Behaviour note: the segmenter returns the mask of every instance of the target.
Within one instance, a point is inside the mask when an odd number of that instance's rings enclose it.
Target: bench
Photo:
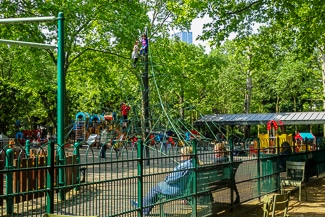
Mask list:
[[[238,168],[241,162],[231,162],[233,163],[217,164],[213,164],[200,168],[197,174],[197,195],[210,195],[212,202],[212,192],[226,188],[230,188],[235,193],[236,197],[235,201],[231,201],[232,205],[240,203],[240,196],[236,184],[235,179],[235,175]]]
[[[236,198],[233,203],[231,200],[231,205],[238,204],[240,203],[240,198],[238,190],[235,181],[235,174],[241,162],[232,162],[234,163],[215,164],[211,164],[200,166],[197,171],[196,177],[197,197],[197,205],[202,206],[202,207],[214,203],[212,193],[218,190],[221,190],[225,188],[229,188],[236,193]],[[194,185],[195,173],[193,172],[189,175],[188,181],[182,196],[189,196],[186,200],[191,207],[191,211],[195,206],[191,200],[194,193]],[[162,201],[172,200],[176,198],[175,196],[160,194],[159,193],[158,198],[161,201],[160,206],[160,216],[166,216],[163,206],[166,203]]]

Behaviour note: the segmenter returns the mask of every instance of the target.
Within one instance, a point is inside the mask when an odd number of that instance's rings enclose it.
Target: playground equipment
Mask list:
[[[315,150],[316,142],[316,138],[312,133],[308,132],[298,132],[294,137],[296,142],[295,145],[295,152],[305,151],[307,150],[312,151],[310,150]]]
[[[260,140],[260,148],[266,152],[267,153],[277,153],[283,142],[287,142],[291,145],[293,145],[293,143],[292,134],[283,134],[279,135],[278,132],[279,125],[280,127],[282,132],[284,132],[284,124],[280,121],[270,120],[267,124],[267,134],[259,134],[258,136]],[[254,149],[257,149],[257,143],[254,143]]]
[[[260,148],[263,149],[267,150],[270,149],[274,149],[282,146],[281,145],[281,144],[286,141],[287,142],[291,145],[293,145],[293,143],[292,134],[285,134],[277,135],[274,137],[270,137],[270,135],[268,134],[259,134],[260,144]],[[256,144],[255,144],[256,146],[258,145]],[[258,147],[253,147],[256,148]]]
[[[104,116],[96,114],[92,115],[91,115],[89,123],[89,130],[88,130],[90,134],[100,134],[100,131],[106,127],[107,123],[106,124]]]
[[[15,134],[15,139],[18,144],[23,145],[24,145],[27,140],[33,140],[37,142],[38,144],[42,144],[47,142],[46,135],[44,135],[42,130],[40,129],[36,129],[38,130],[26,130],[20,131]]]
[[[79,142],[83,142],[87,141],[87,143],[92,142],[96,142],[91,139],[89,140],[90,135],[94,139],[94,135],[99,136],[103,130],[108,128],[112,119],[108,118],[105,118],[105,116],[98,114],[94,114],[90,115],[89,113],[85,112],[78,112],[75,117],[74,129],[75,131],[75,141]]]
[[[86,133],[88,126],[88,122],[90,115],[88,113],[84,112],[79,112],[76,114],[75,121],[75,126],[74,124],[75,132],[75,141],[85,141],[86,137]]]

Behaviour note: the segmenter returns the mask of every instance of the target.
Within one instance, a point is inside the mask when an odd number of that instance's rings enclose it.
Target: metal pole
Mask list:
[[[19,18],[12,18],[0,19],[0,23],[9,23],[26,22],[37,22],[48,21],[52,21],[56,20],[56,17],[54,16],[50,16],[46,17],[35,17]]]
[[[194,169],[194,179],[193,190],[195,194],[196,195],[192,196],[193,208],[192,212],[193,216],[197,216],[197,198],[196,196],[198,192],[196,191],[198,190],[197,187],[198,165],[199,161],[198,163],[197,146],[197,140],[196,138],[192,140],[192,149],[194,157],[193,159]]]
[[[58,116],[57,123],[58,128],[57,133],[57,139],[59,147],[64,147],[64,100],[65,88],[64,65],[64,17],[61,11],[58,16],[58,57],[57,63],[58,67],[58,83],[57,116]],[[47,193],[47,204],[46,209],[48,213],[53,213],[54,209],[54,143],[51,141],[49,141],[48,156],[48,164],[49,168],[47,172],[47,187],[49,190]],[[0,19],[0,24],[3,23],[32,22],[53,21],[57,19],[57,18],[53,16],[47,17],[38,17],[20,18],[16,18]],[[29,42],[14,41],[10,40],[4,40],[0,39],[0,43],[15,45],[20,45],[32,47],[43,48],[47,48],[56,49],[57,46],[37,43]],[[7,188],[6,190],[8,194],[12,193],[12,172],[8,172],[6,178]],[[7,151],[8,158],[6,164],[7,169],[12,169],[12,158],[13,152],[10,147]],[[10,195],[7,200],[7,213],[11,214],[13,210],[12,209],[13,199]],[[59,175],[59,185],[63,183],[64,179],[64,168],[60,168]],[[64,163],[64,150],[60,151],[59,165],[60,164]],[[26,142],[26,155],[29,157],[30,140],[26,141]],[[63,199],[64,195],[60,197]]]
[[[28,159],[30,156],[30,140],[27,139],[25,143],[25,149],[27,157]]]
[[[2,44],[19,45],[27,46],[31,47],[42,48],[52,49],[56,49],[58,47],[55,45],[51,45],[39,43],[29,42],[20,41],[8,40],[0,39],[0,43]]]
[[[138,211],[138,217],[142,217],[143,215],[142,211],[143,207],[143,170],[143,140],[141,139],[138,140],[137,149],[137,164],[138,182],[138,196],[137,200],[138,202],[138,206],[140,209],[140,211]]]
[[[64,165],[65,160],[64,151],[64,123],[65,117],[64,119],[65,105],[65,76],[64,67],[65,63],[64,40],[64,16],[62,12],[59,12],[58,17],[58,52],[57,67],[58,65],[57,71],[58,75],[57,106],[57,141],[59,152],[59,165]],[[66,169],[59,167],[59,185],[60,187],[64,186],[64,170]],[[64,192],[60,188],[60,199],[64,201]]]
[[[6,200],[6,210],[8,215],[11,214],[13,214],[13,205],[14,199],[12,195],[13,191],[13,172],[10,171],[13,169],[14,169],[13,164],[13,150],[10,146],[6,151],[6,164],[5,169],[7,170],[6,177],[6,194],[9,195]]]
[[[143,134],[143,143],[145,146],[145,151],[147,160],[146,161],[146,165],[150,165],[149,157],[150,159],[149,152],[149,148],[147,145],[147,140],[149,132],[149,87],[148,68],[148,60],[149,46],[149,42],[147,45],[147,50],[145,53],[144,71],[142,76],[143,90],[142,96],[143,100],[144,119]],[[145,33],[148,38],[148,33],[146,28]]]
[[[73,162],[73,164],[75,164],[79,165],[81,160],[80,159],[80,148],[81,144],[79,142],[75,142],[74,145],[73,156],[76,156],[76,162]],[[76,175],[77,173],[76,178],[76,183],[79,184],[80,184],[82,180],[81,181],[80,174],[81,176],[80,172],[81,173],[80,171],[81,167],[79,166],[77,167],[76,168],[77,168]],[[73,189],[75,190],[79,190],[80,188],[80,186],[77,186]],[[75,169],[75,167],[73,168]]]
[[[48,149],[47,164],[48,168],[47,173],[47,183],[46,181],[47,188],[50,191],[47,191],[46,197],[47,201],[46,212],[49,213],[54,213],[54,142],[50,140],[48,142]]]

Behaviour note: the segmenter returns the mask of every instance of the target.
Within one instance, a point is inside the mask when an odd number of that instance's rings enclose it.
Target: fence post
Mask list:
[[[6,207],[7,215],[13,213],[13,196],[11,195],[9,195],[13,193],[13,172],[9,172],[14,168],[13,165],[13,150],[10,145],[9,147],[6,151],[6,164],[5,168],[8,172],[6,174],[6,194],[8,195],[7,198],[7,205]]]
[[[143,216],[142,210],[143,208],[143,199],[142,201],[143,195],[143,142],[142,138],[138,140],[138,142],[137,147],[138,145],[137,152],[137,161],[138,181],[138,206],[140,209],[138,212],[138,216],[141,217]]]
[[[233,171],[233,166],[234,158],[233,160],[234,147],[233,142],[231,137],[229,141],[230,147],[230,160],[229,158],[230,162],[230,172],[231,170],[230,176],[231,186],[230,197],[231,209],[229,210],[233,211],[234,201],[234,192],[233,194],[235,183],[235,179],[234,175],[232,171]]]
[[[59,197],[61,201],[65,200],[65,190],[62,188],[64,187],[66,183],[65,182],[65,167],[61,167],[67,164],[66,163],[64,148],[64,144],[60,145],[58,144],[57,150],[56,151],[57,153],[56,160],[58,167],[58,179],[59,193]]]
[[[81,143],[78,142],[74,143],[74,148],[73,155],[77,156],[76,157],[76,164],[80,164],[80,144]],[[81,179],[80,178],[80,166],[78,166],[76,178],[76,182],[79,183],[80,183]],[[80,187],[75,187],[75,190],[78,190],[79,188]]]
[[[258,189],[257,187],[258,193],[259,198],[261,195],[261,177],[260,173],[261,167],[261,153],[260,144],[260,140],[258,137],[257,141],[258,139],[258,145],[257,149],[258,147],[257,158],[257,173],[258,181],[257,185],[258,183]]]
[[[46,209],[47,213],[53,213],[54,211],[54,142],[50,140],[48,142],[47,165],[47,177],[46,179],[47,193],[46,197],[47,201]]]
[[[230,157],[230,162],[233,162],[233,159],[234,147],[232,138],[229,139],[229,142],[230,154],[231,152]]]
[[[100,143],[100,158],[105,158],[106,160],[106,153],[107,147],[105,143],[101,144],[103,143]]]
[[[30,156],[30,141],[28,138],[25,143],[25,149],[27,158],[31,157]]]
[[[195,167],[194,174],[194,179],[193,190],[195,194],[196,195],[192,196],[193,202],[194,207],[193,205],[194,210],[192,210],[192,216],[197,216],[197,171],[198,165],[197,148],[197,140],[196,138],[192,140],[192,146],[194,158],[193,157],[194,169]]]

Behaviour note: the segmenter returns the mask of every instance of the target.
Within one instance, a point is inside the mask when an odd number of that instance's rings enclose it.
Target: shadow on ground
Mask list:
[[[306,195],[302,195],[303,201],[301,202],[298,201],[298,189],[292,190],[290,197],[290,201],[288,209],[288,213],[290,217],[325,217],[325,178],[315,178],[307,183],[307,201],[304,199]],[[215,214],[215,216],[220,217],[259,217],[263,216],[263,212],[262,207],[264,205],[257,200],[248,203],[244,203],[234,208],[233,207],[233,211],[228,210],[224,212]],[[276,216],[284,216],[280,211]]]

